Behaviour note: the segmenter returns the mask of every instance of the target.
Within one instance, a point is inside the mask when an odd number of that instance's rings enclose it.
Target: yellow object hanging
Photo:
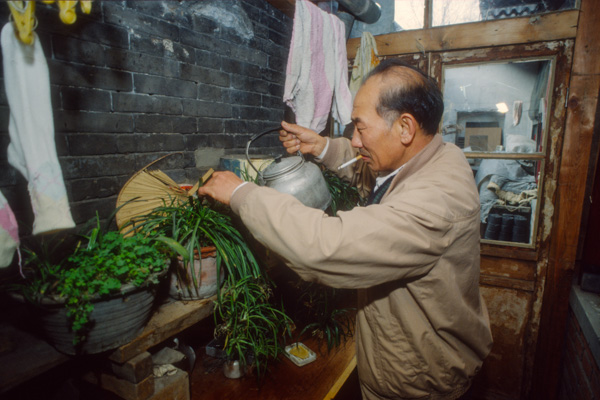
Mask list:
[[[92,1],[80,1],[80,7],[82,12],[86,14],[90,14],[91,12],[91,7]]]
[[[29,45],[33,44],[34,40],[33,29],[34,31],[36,25],[35,10],[35,1],[7,1],[7,3],[11,12],[11,16],[15,27],[18,38],[25,44]]]
[[[76,21],[77,17],[75,8],[78,1],[74,1],[70,0],[71,1],[58,1],[59,12],[59,16],[62,22],[66,24],[72,24]]]
[[[6,1],[11,12],[10,16],[14,26],[17,37],[25,44],[29,45],[33,44],[34,38],[33,32],[37,25],[37,20],[35,17],[35,1]],[[76,9],[77,2],[79,2],[82,13],[91,14],[92,0],[88,1],[58,1],[59,12],[59,16],[62,22],[66,24],[72,24],[77,20]],[[45,4],[54,4],[55,0],[39,0]]]

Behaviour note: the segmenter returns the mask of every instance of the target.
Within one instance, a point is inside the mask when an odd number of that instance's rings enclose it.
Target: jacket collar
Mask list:
[[[440,150],[444,143],[440,134],[435,134],[432,140],[415,156],[405,164],[401,168],[392,181],[390,186],[387,191],[382,200],[402,181],[406,179],[418,171],[431,160],[432,157]]]

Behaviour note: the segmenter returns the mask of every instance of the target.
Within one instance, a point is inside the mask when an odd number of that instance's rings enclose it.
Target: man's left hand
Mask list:
[[[207,195],[220,202],[229,205],[232,194],[237,187],[244,182],[244,181],[232,172],[230,171],[213,172],[211,179],[201,187],[198,190],[198,195],[203,196]]]

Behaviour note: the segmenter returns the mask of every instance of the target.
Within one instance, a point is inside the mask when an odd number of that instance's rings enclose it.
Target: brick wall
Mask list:
[[[572,310],[570,308],[567,323],[567,328],[566,345],[563,351],[562,360],[562,370],[560,379],[559,400],[596,400],[600,399],[600,369],[595,360],[583,333],[580,325]]]
[[[162,155],[176,153],[160,163],[160,167],[178,182],[195,180],[206,168],[217,164],[220,154],[241,153],[250,136],[276,124],[284,117],[282,100],[284,73],[292,26],[290,19],[263,0],[225,1],[205,0],[201,1],[93,1],[91,16],[79,14],[74,25],[64,25],[59,19],[57,6],[37,3],[38,34],[49,65],[56,143],[74,219],[79,224],[94,216],[97,209],[103,218],[112,212],[120,188],[133,173]],[[0,188],[19,219],[21,236],[30,233],[33,220],[26,181],[7,161],[6,148],[10,140],[8,134],[8,105],[4,89],[4,80],[0,79]],[[9,12],[7,4],[0,4],[0,19],[7,21]],[[276,146],[276,136],[260,141],[257,146]]]

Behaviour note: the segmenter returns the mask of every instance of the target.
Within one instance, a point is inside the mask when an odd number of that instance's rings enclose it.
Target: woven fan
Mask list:
[[[165,155],[149,164],[139,171],[134,174],[124,185],[119,194],[116,205],[119,210],[116,215],[116,221],[119,228],[133,218],[139,216],[147,214],[156,208],[168,204],[177,203],[182,204],[197,191],[200,181],[189,190],[183,188],[162,171],[158,170],[148,170],[152,165],[165,157]],[[213,171],[211,168],[201,179],[203,183],[209,178]]]

